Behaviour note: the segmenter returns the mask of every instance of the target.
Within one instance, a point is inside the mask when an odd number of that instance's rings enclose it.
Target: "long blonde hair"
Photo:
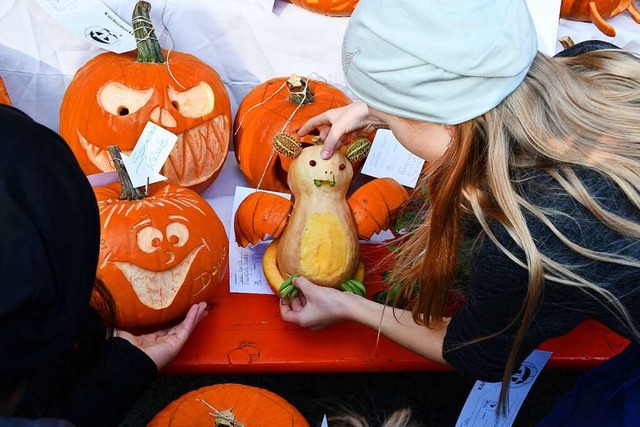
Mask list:
[[[639,260],[587,249],[570,240],[554,227],[550,219],[553,214],[531,204],[517,191],[516,178],[519,172],[532,168],[544,170],[572,197],[605,225],[616,232],[635,239],[640,238],[640,224],[607,211],[589,194],[574,172],[572,166],[588,167],[613,180],[634,206],[640,210],[640,61],[630,53],[609,50],[591,52],[572,58],[550,58],[538,53],[527,76],[520,86],[497,107],[481,116],[459,125],[454,141],[443,157],[433,164],[423,181],[429,190],[429,199],[422,216],[422,225],[409,234],[400,246],[390,280],[403,284],[401,295],[412,300],[413,317],[418,322],[431,327],[442,322],[447,301],[451,294],[461,236],[461,223],[467,214],[475,218],[487,236],[511,259],[528,270],[529,279],[526,298],[518,316],[509,326],[520,324],[506,363],[500,400],[503,410],[509,381],[524,335],[532,320],[540,299],[544,280],[579,287],[600,296],[610,310],[627,326],[630,336],[640,341],[640,333],[625,307],[608,291],[582,277],[566,265],[539,252],[525,220],[525,211],[534,216],[572,250],[589,259],[640,268]],[[498,220],[525,254],[524,263],[500,243],[488,224]],[[419,286],[418,295],[412,294],[415,283]]]

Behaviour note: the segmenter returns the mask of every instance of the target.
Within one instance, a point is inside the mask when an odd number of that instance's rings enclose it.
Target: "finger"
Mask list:
[[[304,305],[300,297],[297,297],[293,299],[290,304],[292,310],[298,312],[302,311],[304,309],[305,303]]]
[[[294,278],[292,282],[294,286],[300,290],[303,294],[307,291],[311,289],[315,286],[313,283],[303,276],[299,276]]]
[[[311,131],[323,125],[331,125],[331,124],[326,113],[323,113],[309,119],[298,131],[297,134],[301,137],[307,135]]]
[[[335,126],[333,126],[324,140],[321,156],[324,159],[329,159],[338,148],[343,145],[347,138],[347,135]]]

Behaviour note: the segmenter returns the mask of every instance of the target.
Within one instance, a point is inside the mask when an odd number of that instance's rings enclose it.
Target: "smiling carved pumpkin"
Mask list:
[[[197,192],[203,192],[218,175],[227,156],[230,141],[231,113],[229,97],[222,80],[216,71],[192,55],[171,50],[169,61],[165,62],[163,52],[153,34],[153,27],[141,27],[135,16],[148,16],[148,6],[145,10],[145,2],[139,2],[134,13],[134,26],[139,51],[120,54],[109,52],[96,56],[78,70],[65,93],[60,112],[60,133],[70,146],[84,171],[87,175],[114,170],[106,149],[109,145],[117,144],[125,154],[130,154],[147,122],[151,121],[178,136],[178,140],[160,173],[168,178],[169,182],[188,187]]]
[[[94,188],[100,213],[101,231],[100,253],[97,274],[115,299],[119,328],[130,328],[165,324],[185,314],[194,303],[209,300],[214,290],[223,280],[226,272],[228,239],[223,225],[212,207],[198,194],[186,188],[169,184],[157,184],[149,186],[149,194],[141,200],[120,200],[122,185],[118,183]]]

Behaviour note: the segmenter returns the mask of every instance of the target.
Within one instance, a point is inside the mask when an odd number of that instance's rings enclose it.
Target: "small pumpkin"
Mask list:
[[[406,189],[395,180],[391,178],[378,178],[378,179],[370,181],[360,187],[349,197],[348,202],[354,216],[358,231],[359,238],[367,240],[371,238],[375,233],[392,228],[392,222],[401,208],[405,205],[409,198]]]
[[[168,63],[165,59],[167,52],[161,50],[149,20],[150,5],[145,2],[137,2],[133,16],[133,23],[139,51],[122,54],[104,53],[93,58],[77,71],[65,93],[60,110],[60,133],[70,146],[84,172],[92,174],[114,170],[107,152],[107,147],[117,142],[124,153],[130,154],[147,122],[151,121],[177,135],[178,139],[160,173],[168,178],[169,182],[188,187],[199,193],[208,188],[220,172],[227,156],[231,135],[231,108],[228,94],[221,78],[215,70],[192,55],[171,50]]]
[[[640,23],[640,11],[634,6],[634,0],[563,0],[561,4],[560,17],[566,19],[587,22],[592,22],[601,32],[610,37],[615,37],[616,32],[613,26],[605,21],[625,11],[629,12],[635,22]]]
[[[350,16],[353,12],[359,0],[290,0],[291,3],[316,13],[333,16]]]
[[[4,82],[1,77],[0,80],[0,104],[11,105],[12,105],[11,101],[5,86]]]
[[[124,168],[120,165],[117,150],[112,150],[122,182],[94,188],[100,215],[101,230],[99,259],[97,274],[115,299],[119,327],[126,329],[165,324],[183,316],[194,303],[209,300],[215,289],[224,279],[227,267],[228,238],[224,226],[213,209],[201,196],[189,189],[171,184],[160,183],[149,186],[148,195],[142,194],[140,190],[133,188]]]
[[[282,427],[309,427],[308,423],[302,414],[293,406],[279,395],[262,388],[238,384],[228,383],[203,387],[185,394],[171,403],[157,414],[150,422],[147,427]]]
[[[242,99],[235,117],[234,130],[234,151],[239,168],[250,186],[266,190],[290,193],[287,181],[287,174],[292,160],[286,147],[297,147],[299,141],[303,146],[313,145],[315,138],[313,134],[304,137],[298,141],[296,133],[307,120],[330,109],[345,106],[352,102],[347,95],[332,85],[322,81],[310,80],[293,74],[288,78],[274,78],[255,87]],[[274,146],[274,140],[277,135],[281,138],[279,151]],[[287,143],[286,138],[291,140]]]

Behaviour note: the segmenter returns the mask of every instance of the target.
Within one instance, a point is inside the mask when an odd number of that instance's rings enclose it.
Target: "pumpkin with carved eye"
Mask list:
[[[358,3],[358,0],[290,0],[291,3],[316,13],[332,16],[350,16]]]
[[[258,85],[247,94],[240,104],[235,117],[234,153],[240,170],[250,186],[266,190],[290,193],[287,181],[287,174],[293,158],[286,151],[286,146],[277,146],[275,138],[279,135],[290,136],[293,145],[311,146],[315,143],[313,134],[307,135],[297,141],[297,132],[307,120],[330,109],[346,106],[352,102],[347,95],[329,83],[304,78],[294,74],[288,78],[275,78]],[[355,163],[354,167],[357,171],[361,163]],[[347,142],[353,141],[350,136]],[[346,151],[344,146],[341,151]]]
[[[223,280],[226,275],[228,239],[224,226],[211,206],[198,194],[186,188],[169,184],[152,184],[149,188],[149,195],[139,200],[120,200],[121,184],[117,183],[107,186],[94,188],[99,207],[101,227],[100,251],[97,275],[104,283],[115,299],[119,328],[131,328],[165,324],[184,315],[194,303],[209,300],[214,290]]]
[[[0,104],[11,105],[12,105],[7,91],[3,81],[1,77],[0,80]]]
[[[143,37],[154,29],[138,28],[135,13],[145,15],[143,10],[134,13],[134,27],[138,41],[138,52],[119,54],[108,52],[96,56],[79,69],[65,92],[60,111],[60,133],[70,146],[86,175],[114,170],[105,147],[115,144],[126,154],[130,154],[147,122],[150,121],[177,135],[178,140],[160,172],[171,182],[202,192],[216,179],[228,154],[231,132],[231,108],[228,94],[221,78],[214,69],[190,54],[172,51],[166,62],[166,50],[162,52],[156,38]],[[152,48],[143,48],[141,43],[152,43]]]

